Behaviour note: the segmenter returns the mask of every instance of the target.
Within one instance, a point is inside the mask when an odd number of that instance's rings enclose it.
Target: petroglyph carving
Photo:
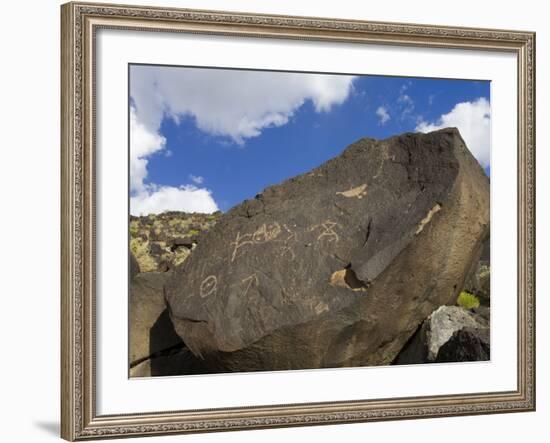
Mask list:
[[[342,192],[336,192],[337,195],[341,195],[347,198],[356,198],[360,199],[367,194],[366,190],[367,188],[367,184],[363,184],[363,185],[358,186]]]
[[[283,227],[287,232],[290,235],[284,240],[285,244],[289,242],[291,240],[295,240],[296,238],[296,234],[292,230],[291,231],[285,223],[283,226]]]
[[[290,261],[292,261],[296,258],[295,253],[292,247],[290,246],[283,246],[283,248],[281,250],[281,257],[289,256]]]
[[[242,294],[243,297],[247,295],[248,292],[254,284],[256,288],[259,286],[259,280],[256,274],[255,273],[241,281],[245,286],[244,292]]]
[[[427,223],[429,223],[432,218],[434,214],[441,210],[441,206],[438,204],[436,204],[421,221],[415,233],[417,235],[422,231]]]
[[[217,277],[213,275],[210,275],[203,280],[200,286],[200,296],[203,298],[208,296],[217,291]]]
[[[250,234],[246,234],[241,237],[240,231],[239,233],[238,231],[235,241],[230,244],[234,246],[231,258],[232,263],[235,259],[240,248],[244,246],[249,244],[253,244],[252,235]]]
[[[309,228],[310,231],[313,231],[317,229],[323,229],[317,238],[317,242],[323,238],[326,237],[328,242],[339,242],[339,237],[337,233],[336,233],[334,229],[336,226],[340,226],[338,223],[328,220],[319,225],[315,225]]]
[[[233,249],[230,262],[233,262],[237,256],[240,249],[247,245],[266,243],[275,239],[279,236],[282,231],[280,224],[277,222],[272,222],[274,223],[263,224],[252,234],[246,234],[242,235],[238,231],[235,241],[231,243]]]
[[[274,223],[264,224],[254,232],[252,238],[254,242],[259,244],[268,242],[278,237],[281,232],[281,228],[278,222],[272,222]]]

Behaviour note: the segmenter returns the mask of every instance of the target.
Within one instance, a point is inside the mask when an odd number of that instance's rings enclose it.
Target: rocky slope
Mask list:
[[[164,272],[182,263],[196,244],[198,236],[212,227],[220,216],[220,212],[213,214],[190,214],[172,211],[156,215],[154,214],[140,217],[130,216],[130,249],[138,263],[140,272]]]

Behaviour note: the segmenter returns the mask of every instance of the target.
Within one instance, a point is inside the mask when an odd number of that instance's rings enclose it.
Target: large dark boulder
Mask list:
[[[365,138],[351,145],[339,156],[309,172],[268,188],[254,199],[246,201],[222,216],[214,227],[204,233],[190,257],[176,269],[166,285],[166,297],[175,329],[192,352],[218,371],[247,371],[389,364],[422,322],[439,306],[454,303],[475,260],[489,226],[489,182],[482,169],[469,151],[456,128],[425,134],[406,134],[380,141]]]

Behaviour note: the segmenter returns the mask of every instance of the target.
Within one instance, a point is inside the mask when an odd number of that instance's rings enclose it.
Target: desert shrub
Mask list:
[[[457,305],[465,309],[473,309],[479,307],[480,303],[479,299],[474,295],[468,292],[464,291],[462,291],[459,295],[457,301]]]

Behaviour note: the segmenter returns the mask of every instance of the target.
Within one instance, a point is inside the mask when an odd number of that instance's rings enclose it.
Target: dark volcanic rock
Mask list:
[[[430,315],[401,351],[395,360],[393,364],[414,364],[438,362],[469,361],[487,360],[490,346],[489,337],[489,321],[482,316],[457,306],[442,306]],[[459,334],[459,330],[465,332]]]
[[[155,353],[168,349],[181,343],[180,337],[175,333],[167,311],[163,293],[164,285],[169,273],[150,272],[138,274],[130,283],[130,317],[129,326],[130,362],[131,364],[144,359]]]
[[[489,184],[484,172],[468,150],[456,129],[446,129],[428,134],[406,134],[385,140],[362,139],[347,148],[342,154],[307,173],[266,189],[254,199],[246,201],[221,217],[216,225],[203,235],[189,258],[175,270],[165,288],[174,328],[192,352],[220,371],[247,371],[389,364],[425,318],[442,304],[453,304],[476,257],[489,225]]]
[[[441,347],[435,361],[438,362],[456,362],[479,361],[486,361],[490,359],[490,350],[489,329],[480,329],[464,328],[454,332],[450,339]]]
[[[170,243],[169,244],[170,249],[173,251],[179,247],[183,246],[189,249],[192,249],[194,244],[198,242],[197,241],[198,236],[196,235],[192,235],[194,236],[189,236],[176,238],[172,239]]]

